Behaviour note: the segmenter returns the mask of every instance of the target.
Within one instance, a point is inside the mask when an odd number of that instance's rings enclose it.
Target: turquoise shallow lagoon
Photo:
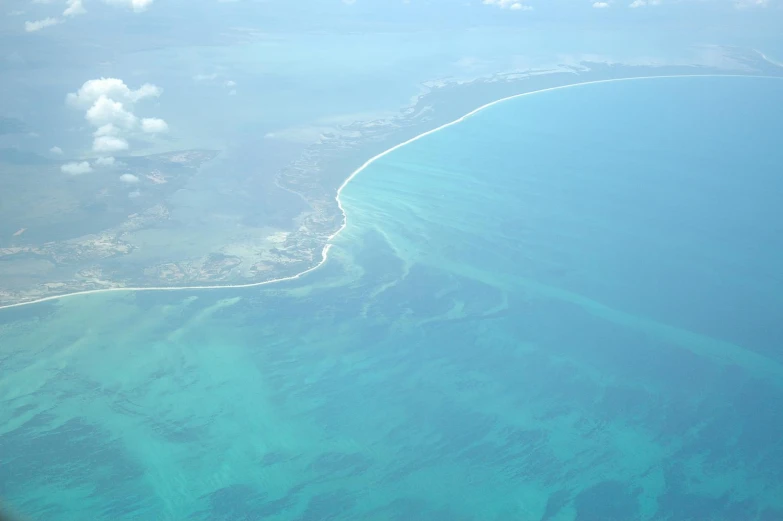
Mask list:
[[[341,194],[349,225],[335,240],[327,263],[301,279],[253,289],[84,296],[0,312],[0,496],[35,519],[480,521],[783,520],[783,258],[783,81],[753,78],[678,78],[640,80],[574,87],[509,100],[388,154],[356,177]]]

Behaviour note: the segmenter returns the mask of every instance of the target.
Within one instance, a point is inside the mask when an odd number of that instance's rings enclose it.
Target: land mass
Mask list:
[[[218,150],[188,150],[138,157],[119,158],[108,172],[70,178],[59,170],[59,164],[38,156],[0,153],[0,161],[15,174],[0,178],[0,307],[86,291],[127,288],[178,287],[250,284],[294,276],[319,264],[325,243],[340,228],[344,217],[336,201],[336,192],[347,176],[370,158],[397,144],[453,120],[488,102],[517,94],[572,84],[607,79],[670,75],[737,74],[783,76],[783,69],[752,53],[725,49],[722,67],[591,64],[505,74],[465,81],[450,79],[425,84],[426,90],[411,106],[388,118],[348,124],[321,134],[290,163],[274,173],[274,189],[296,198],[298,208],[285,224],[256,223],[200,211],[199,204],[185,197],[194,179],[219,158]]]

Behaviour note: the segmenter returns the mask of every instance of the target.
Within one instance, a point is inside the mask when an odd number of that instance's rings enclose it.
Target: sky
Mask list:
[[[114,156],[197,146],[218,146],[253,133],[268,134],[303,125],[358,118],[399,109],[421,90],[421,82],[444,77],[467,77],[591,58],[632,62],[683,59],[694,45],[709,44],[758,48],[771,57],[783,58],[783,0],[146,0],[3,0],[0,16],[0,70],[9,80],[0,85],[0,118],[26,132],[0,133],[0,147],[20,148],[61,160],[63,175],[81,175],[110,164]]]

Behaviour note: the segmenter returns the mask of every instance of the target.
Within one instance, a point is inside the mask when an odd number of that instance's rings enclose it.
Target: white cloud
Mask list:
[[[130,0],[132,6],[135,11],[141,11],[147,8],[148,6],[152,4],[154,0]]]
[[[768,0],[737,0],[734,4],[736,8],[741,9],[756,7],[767,7],[769,4]]]
[[[194,81],[198,82],[209,81],[215,80],[218,76],[215,72],[211,74],[197,74],[193,76]]]
[[[30,22],[29,21],[25,22],[25,32],[35,32],[41,30],[45,28],[59,24],[61,21],[55,18],[50,17],[41,20]]]
[[[75,93],[69,93],[66,99],[69,105],[79,108],[86,108],[92,106],[101,96],[111,99],[126,102],[136,102],[149,97],[159,97],[162,93],[162,89],[152,84],[144,84],[139,89],[131,90],[121,79],[113,78],[101,78],[94,80],[90,80],[84,83],[80,89]]]
[[[166,122],[162,119],[158,118],[143,118],[141,124],[142,122],[142,130],[146,133],[163,133],[168,131],[168,126]]]
[[[127,7],[132,9],[136,12],[140,12],[146,10],[155,0],[103,0],[106,4],[118,6]]]
[[[236,88],[238,84],[235,80],[230,79],[220,79],[221,75],[217,73],[212,73],[210,74],[198,74],[193,76],[194,81],[201,83],[215,83],[215,80],[221,80],[217,83],[219,83],[228,90],[228,94],[233,96],[237,94]]]
[[[155,0],[103,0],[106,4],[130,8],[137,13],[146,10]],[[62,14],[64,17],[69,18],[84,14],[87,12],[83,4],[84,0],[65,0],[66,7]],[[46,19],[33,22],[26,22],[25,29],[29,32],[34,32],[49,26],[58,24],[64,21],[53,18]],[[52,4],[56,0],[32,0],[33,3],[42,4]]]
[[[92,172],[92,169],[90,165],[86,160],[82,162],[74,162],[65,164],[61,166],[61,172],[71,175],[80,175]]]
[[[67,6],[63,13],[63,16],[70,17],[80,15],[86,13],[86,10],[84,9],[82,0],[67,0]]]
[[[129,88],[122,80],[115,78],[101,78],[85,82],[76,92],[66,95],[66,103],[72,107],[85,110],[85,119],[96,129],[93,134],[93,151],[110,154],[129,149],[128,137],[139,137],[141,132],[148,134],[166,132],[169,127],[164,120],[157,118],[138,118],[133,112],[134,104],[142,100],[161,96],[162,90],[153,84],[145,84],[135,90]]]
[[[107,157],[102,157],[95,160],[94,165],[98,167],[111,167],[115,165],[115,158],[111,156]]]
[[[148,97],[159,97],[162,93],[162,89],[152,84],[147,83],[142,85],[139,89],[131,92],[131,100],[135,102]]]
[[[120,176],[120,181],[127,184],[136,184],[139,182],[139,178],[136,176],[132,174],[127,174],[127,173]]]
[[[597,1],[592,4],[592,7],[598,9],[602,9],[610,7],[609,2]]]
[[[112,124],[107,124],[100,127],[93,133],[94,137],[107,136],[115,136],[119,133],[119,129]]]
[[[59,155],[63,154],[63,150],[61,148],[57,146],[54,146],[48,151],[52,154]]]
[[[524,4],[516,0],[483,0],[482,3],[486,5],[494,5],[499,7],[502,9],[518,10],[529,11],[534,10],[532,6]]]
[[[123,138],[112,136],[100,136],[94,138],[92,150],[99,153],[113,153],[126,150],[129,148],[128,142]]]
[[[137,119],[133,114],[126,110],[121,102],[114,101],[102,95],[85,114],[85,118],[95,127],[103,128],[110,124],[113,128],[120,127],[129,129],[136,125]]]

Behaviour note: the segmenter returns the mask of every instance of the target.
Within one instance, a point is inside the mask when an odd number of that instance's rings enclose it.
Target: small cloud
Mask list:
[[[125,139],[113,136],[99,136],[94,139],[93,144],[93,151],[100,153],[113,153],[126,150],[129,148],[129,144]]]
[[[63,16],[72,17],[80,15],[86,13],[82,0],[67,0],[66,2],[67,6],[63,13]]]
[[[135,12],[141,12],[147,9],[155,0],[103,0],[106,4],[118,6],[131,8]]]
[[[236,87],[237,83],[235,81],[231,80],[227,80],[224,85],[228,88],[231,88]]]
[[[101,157],[95,160],[94,165],[98,167],[110,167],[114,166],[116,162],[114,157],[108,156],[110,157]]]
[[[737,0],[735,3],[735,7],[739,9],[743,9],[757,7],[767,7],[769,4],[768,0]]]
[[[610,7],[610,3],[601,1],[597,1],[592,4],[593,9],[594,8],[599,9],[604,9]]]
[[[524,4],[516,0],[483,0],[482,3],[486,5],[494,5],[499,7],[502,9],[516,10],[527,11],[532,11],[533,7],[529,5]]]
[[[198,82],[202,82],[215,80],[218,76],[215,72],[211,74],[197,74],[193,76],[194,81]]]
[[[86,160],[82,162],[74,162],[65,164],[61,166],[61,171],[67,174],[76,176],[77,175],[81,175],[92,172],[92,168]]]
[[[631,8],[637,8],[649,6],[655,6],[660,4],[660,0],[635,0],[628,6]]]
[[[29,21],[25,22],[25,32],[34,32],[39,31],[45,28],[53,26],[62,22],[55,18],[50,17],[41,20],[30,22]]]
[[[54,146],[48,151],[52,154],[58,155],[62,155],[63,154],[63,150],[59,147],[58,146]]]
[[[141,193],[137,190],[129,193],[128,196],[130,199],[134,199],[140,197],[141,195]]]
[[[136,184],[139,182],[139,178],[135,175],[126,173],[120,176],[120,181],[126,184]]]
[[[146,133],[163,133],[168,131],[168,126],[166,122],[162,119],[158,118],[143,118],[142,121],[142,130]]]

